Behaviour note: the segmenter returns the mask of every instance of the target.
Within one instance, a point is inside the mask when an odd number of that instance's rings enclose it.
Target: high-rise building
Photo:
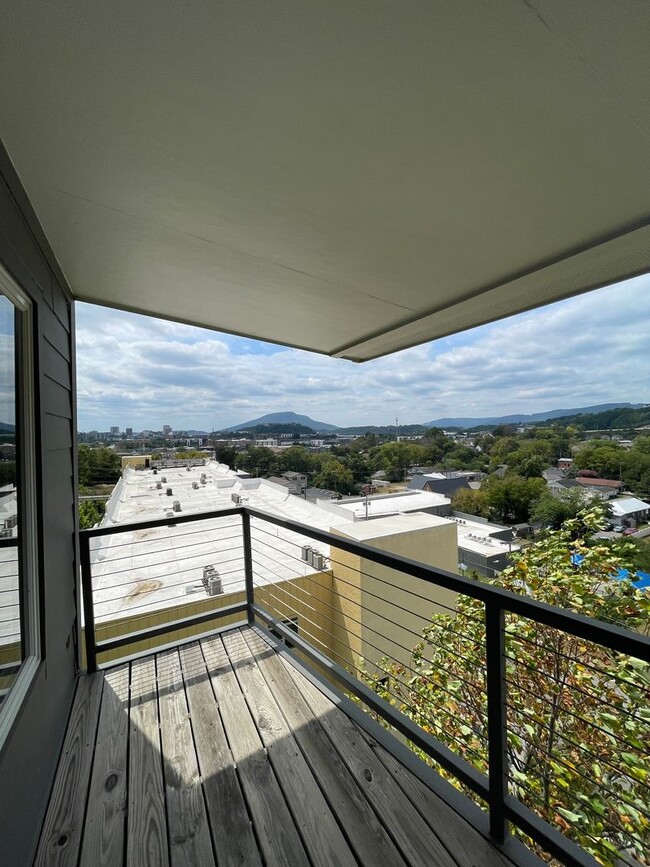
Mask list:
[[[110,435],[113,436],[118,436],[120,432],[119,426],[111,426],[110,429]]]
[[[133,434],[133,428],[131,427],[127,427],[125,433],[127,437],[131,437]]]
[[[170,436],[172,433],[172,426],[170,425],[163,425],[162,431],[164,436]]]

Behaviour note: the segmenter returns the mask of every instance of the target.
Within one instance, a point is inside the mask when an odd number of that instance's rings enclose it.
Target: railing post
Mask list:
[[[81,578],[84,615],[84,629],[87,672],[92,673],[97,672],[96,649],[96,643],[93,600],[92,595],[92,582],[90,558],[90,537],[83,532],[79,534]]]
[[[486,635],[486,664],[488,732],[489,784],[489,804],[490,834],[498,842],[504,842],[507,832],[507,821],[505,811],[505,801],[508,783],[507,744],[506,674],[505,667],[505,611],[497,604],[486,601],[485,615]]]
[[[253,576],[252,550],[251,543],[250,514],[244,509],[242,513],[243,547],[246,596],[247,604],[247,615],[249,624],[253,624],[255,619],[253,606],[255,601],[254,597]]]

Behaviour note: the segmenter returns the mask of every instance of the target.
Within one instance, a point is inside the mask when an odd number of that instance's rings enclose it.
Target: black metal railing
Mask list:
[[[81,531],[81,565],[87,669],[96,670],[98,655],[210,622],[213,628],[226,618],[243,615],[240,622],[260,622],[375,715],[487,805],[491,838],[497,843],[505,841],[509,823],[534,840],[538,847],[568,865],[596,864],[588,850],[572,841],[568,828],[545,821],[544,812],[522,802],[512,778],[508,744],[513,733],[508,700],[510,688],[507,666],[513,664],[513,647],[507,619],[514,614],[532,623],[646,664],[650,663],[650,641],[646,636],[398,555],[245,506],[230,509]],[[436,738],[442,728],[422,717],[422,709],[410,707],[406,691],[389,682],[397,667],[406,678],[431,676],[420,667],[413,671],[412,647],[423,638],[413,615],[428,620],[431,602],[438,611],[447,612],[450,635],[480,635],[481,665],[468,675],[468,690],[475,689],[480,722],[471,733],[471,744]],[[210,609],[191,613],[98,640],[97,629],[110,618],[100,610],[108,584],[121,593],[132,584],[139,587],[138,569],[168,568],[164,540],[167,527],[173,528],[185,551],[194,551],[201,539],[203,546],[185,570],[186,560],[175,557],[173,569],[186,576],[176,587],[210,564],[227,564],[222,595]],[[453,594],[482,604],[483,617],[458,615]],[[131,538],[101,560],[102,544],[125,534]],[[321,545],[311,567],[305,558],[305,541]],[[367,671],[361,671],[363,649],[373,655]],[[598,691],[597,676],[584,687]],[[169,599],[170,605],[185,599],[182,593]],[[614,831],[625,842],[625,828]],[[444,698],[444,684],[434,694]],[[108,599],[125,598],[111,591]],[[206,536],[223,542],[205,543]]]

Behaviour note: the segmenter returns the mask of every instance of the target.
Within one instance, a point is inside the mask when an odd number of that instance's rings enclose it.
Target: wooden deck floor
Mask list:
[[[268,645],[256,630],[247,628],[218,635],[80,679],[66,739],[36,858],[36,865],[60,865],[152,867],[156,865],[287,865],[400,867],[404,865],[466,867],[512,867],[512,863]]]

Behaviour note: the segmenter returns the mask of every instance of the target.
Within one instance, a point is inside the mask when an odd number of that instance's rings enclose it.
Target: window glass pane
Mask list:
[[[5,295],[0,294],[0,703],[5,699],[17,675],[24,656],[24,636],[21,595],[18,540],[19,528],[16,427],[17,410],[16,365],[16,331],[20,316],[13,304]]]

